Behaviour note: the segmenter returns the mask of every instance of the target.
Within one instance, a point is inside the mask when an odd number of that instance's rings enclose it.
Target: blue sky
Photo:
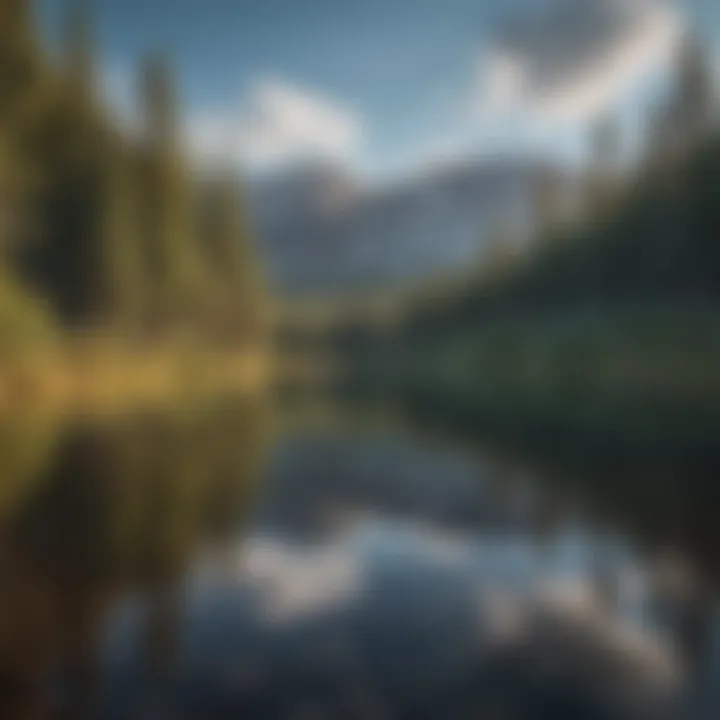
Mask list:
[[[119,106],[130,106],[133,67],[147,51],[159,47],[174,58],[186,106],[188,131],[199,153],[233,158],[249,166],[277,165],[303,154],[338,158],[373,176],[403,173],[442,153],[460,154],[491,148],[501,150],[540,146],[559,153],[579,153],[585,122],[602,106],[624,109],[626,117],[637,111],[637,99],[658,81],[652,76],[671,40],[648,35],[646,53],[656,52],[657,57],[633,60],[637,77],[630,88],[597,72],[588,78],[544,77],[534,69],[561,65],[548,49],[567,47],[569,52],[558,56],[568,67],[606,64],[631,41],[632,34],[614,37],[623,27],[614,22],[618,0],[187,0],[96,0],[96,14],[108,92]],[[560,19],[573,1],[612,7],[607,34],[592,44],[597,54],[583,58]],[[538,7],[545,17],[554,4],[562,9],[548,25],[550,37],[538,43],[508,45],[508,17],[521,23]],[[720,26],[720,12],[716,0],[694,0],[689,16],[701,27]],[[565,81],[582,108],[557,108],[550,114],[542,91],[545,82],[555,92]],[[517,63],[494,62],[507,59],[508,47],[532,70],[532,92],[512,93]],[[51,33],[67,0],[40,0],[44,23]],[[648,5],[648,20],[667,0],[620,0],[626,4]],[[587,88],[597,83],[595,97],[580,98],[577,87]]]

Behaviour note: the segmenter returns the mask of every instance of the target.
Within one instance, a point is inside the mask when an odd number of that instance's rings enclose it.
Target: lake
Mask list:
[[[717,718],[720,714],[720,638],[715,585],[720,564],[713,469],[619,467],[594,456],[579,464],[530,454],[474,432],[435,427],[394,411],[324,407],[272,409],[260,401],[226,402],[218,406],[106,418],[13,418],[0,426],[0,715],[4,718],[290,718],[299,720],[427,718],[534,719]]]

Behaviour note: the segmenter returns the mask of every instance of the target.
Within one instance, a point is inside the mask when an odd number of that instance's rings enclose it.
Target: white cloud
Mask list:
[[[189,126],[190,143],[199,156],[211,160],[229,160],[259,167],[272,167],[307,158],[332,159],[349,159],[358,151],[362,138],[362,124],[359,117],[350,109],[318,93],[297,87],[280,80],[268,79],[256,84],[246,99],[235,109],[206,112],[194,117]]]
[[[555,12],[535,29],[526,29],[508,42],[507,38],[493,46],[481,66],[479,113],[485,118],[520,113],[542,122],[587,121],[608,110],[646,79],[667,69],[679,46],[683,29],[682,17],[676,8],[663,0],[599,0],[592,10],[586,1],[580,11],[565,0],[557,0]]]
[[[268,539],[257,538],[246,542],[242,549],[240,570],[242,581],[262,592],[262,612],[265,619],[272,623],[296,622],[318,614],[332,607],[343,606],[358,598],[364,585],[364,575],[358,558],[346,546],[308,548],[294,547],[281,542]]]

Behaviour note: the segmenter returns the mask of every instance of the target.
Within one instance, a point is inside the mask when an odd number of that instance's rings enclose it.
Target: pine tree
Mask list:
[[[44,108],[43,79],[37,45],[31,21],[30,3],[26,0],[4,0],[0,5],[0,160],[3,184],[0,188],[0,205],[3,213],[2,226],[2,244],[5,250],[19,242],[20,229],[26,226],[26,218],[23,211],[24,197],[38,170],[31,162],[29,150]]]
[[[85,211],[79,214],[78,238],[83,238],[77,259],[77,274],[83,295],[80,318],[84,323],[101,324],[117,329],[138,318],[143,289],[141,285],[142,271],[138,248],[136,199],[133,190],[131,151],[127,143],[100,109],[95,87],[96,81],[95,43],[89,0],[75,0],[68,15],[65,38],[66,82],[66,99],[77,153],[70,163],[74,170],[69,176],[76,180],[75,194],[78,200],[85,203]]]
[[[139,178],[142,184],[142,229],[148,267],[154,291],[151,313],[158,321],[176,323],[186,321],[198,299],[200,268],[194,248],[194,226],[192,190],[187,166],[180,147],[176,96],[170,68],[163,59],[154,56],[146,65],[143,76],[142,93],[145,110],[145,140]]]
[[[134,186],[135,177],[131,154],[128,148],[118,142],[109,142],[105,149],[97,193],[98,217],[96,242],[92,256],[91,276],[86,281],[94,288],[92,292],[92,316],[99,322],[116,330],[126,332],[138,325],[142,318],[144,303],[147,293],[138,220],[138,201]]]
[[[19,98],[26,95],[28,90],[32,88],[39,65],[39,58],[32,20],[29,0],[4,0],[0,7],[0,106],[4,113],[14,110]]]
[[[161,55],[155,54],[148,58],[142,71],[142,81],[141,94],[145,109],[146,135],[148,140],[156,151],[175,155],[178,151],[179,114],[177,93],[172,70],[168,60]]]
[[[221,334],[231,336],[237,329],[241,316],[248,314],[244,294],[247,289],[247,277],[248,267],[246,245],[247,236],[244,214],[241,207],[240,193],[236,179],[231,171],[227,171],[212,179],[203,190],[201,222],[198,233],[202,243],[204,264],[213,280],[212,286],[209,290],[208,307],[212,327]]]
[[[715,94],[711,64],[705,49],[698,39],[691,36],[685,40],[678,61],[676,96],[675,101],[681,127],[679,129],[685,139],[692,142],[708,131],[715,108]]]
[[[710,62],[704,47],[695,36],[687,35],[677,56],[674,72],[674,84],[669,99],[657,108],[649,130],[650,139],[648,155],[651,163],[661,168],[667,163],[681,159],[700,140],[710,131],[716,119],[717,107],[717,96]]]
[[[94,102],[95,82],[96,69],[95,64],[95,45],[90,5],[89,0],[75,0],[68,13],[65,31],[65,60],[66,72],[71,90],[89,102]]]
[[[53,76],[47,90],[48,100],[32,148],[35,164],[42,170],[37,213],[41,224],[39,241],[34,243],[26,263],[32,278],[52,300],[65,323],[85,325],[101,321],[106,279],[103,270],[106,190],[109,182],[109,157],[114,139],[112,130],[95,97],[93,78],[95,71],[91,25],[86,4],[76,3],[73,7],[67,23],[65,52],[67,72]]]

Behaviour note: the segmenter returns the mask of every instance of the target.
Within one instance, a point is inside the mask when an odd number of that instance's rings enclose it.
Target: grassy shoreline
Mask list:
[[[178,398],[220,394],[254,395],[263,392],[270,386],[273,373],[273,361],[269,350],[255,347],[232,347],[221,350],[186,344],[169,343],[152,346],[134,347],[116,340],[86,337],[46,347],[31,348],[0,360],[0,412],[19,408],[52,407],[65,408],[69,411],[113,411],[128,406],[166,402]]]

